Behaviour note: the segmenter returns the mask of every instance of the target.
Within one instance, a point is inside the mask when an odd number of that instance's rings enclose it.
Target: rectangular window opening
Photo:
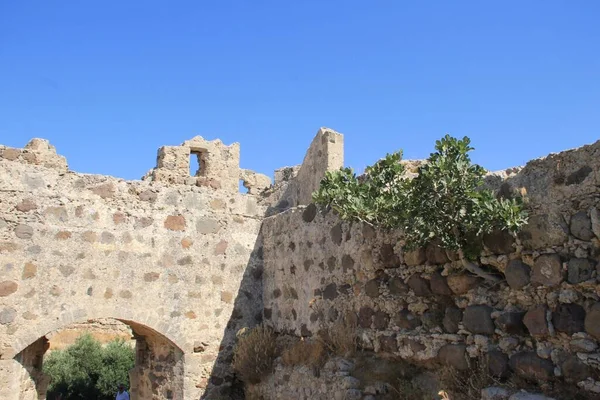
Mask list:
[[[206,153],[202,151],[192,150],[190,153],[189,166],[190,176],[197,177],[204,176],[206,172]]]
[[[248,193],[249,189],[244,186],[244,180],[240,179],[239,184],[239,192],[243,194],[244,194]]]

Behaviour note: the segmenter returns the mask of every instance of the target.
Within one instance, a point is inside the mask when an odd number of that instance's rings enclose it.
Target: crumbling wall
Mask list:
[[[343,166],[343,135],[328,128],[320,128],[307,151],[302,164],[298,166],[281,168],[275,172],[275,183],[273,188],[267,193],[272,200],[272,207],[267,211],[267,215],[272,215],[292,207],[309,204],[312,200],[312,193],[318,189],[321,181],[327,171],[337,170]]]
[[[154,182],[164,182],[172,184],[181,184],[194,185],[216,189],[226,192],[238,192],[240,179],[251,194],[258,194],[271,186],[271,181],[268,176],[245,169],[240,169],[239,163],[240,157],[240,144],[236,143],[226,146],[219,140],[207,141],[199,135],[177,146],[163,146],[158,151],[157,166],[146,174],[142,179]],[[196,171],[190,175],[191,170]]]
[[[233,378],[230,359],[236,331],[243,326],[254,326],[261,318],[261,245],[259,232],[265,209],[259,196],[239,193],[239,177],[250,172],[239,170],[239,147],[194,138],[175,150],[161,150],[157,170],[145,181],[127,181],[107,176],[79,174],[67,170],[66,161],[45,141],[34,139],[24,149],[0,148],[0,380],[0,398],[9,399],[19,395],[21,384],[12,378],[22,370],[16,359],[29,351],[31,345],[48,334],[70,325],[98,318],[115,318],[129,325],[139,335],[152,331],[182,355],[177,386],[151,386],[154,398],[183,398],[197,398],[225,393]],[[206,151],[206,168],[202,176],[190,178],[188,163],[191,148]],[[151,350],[157,360],[166,355]],[[181,180],[184,173],[194,184]]]
[[[523,168],[490,175],[487,183],[505,197],[519,192],[526,196],[531,213],[530,222],[516,238],[501,232],[486,236],[480,262],[505,274],[506,282],[492,286],[463,271],[456,255],[433,246],[407,253],[402,251],[401,232],[381,233],[364,224],[342,222],[332,213],[319,213],[314,205],[294,208],[266,219],[263,224],[264,256],[263,293],[264,319],[278,331],[306,337],[316,335],[319,329],[330,327],[342,316],[348,315],[356,322],[360,346],[377,354],[395,356],[425,365],[449,364],[459,369],[467,369],[469,360],[481,356],[488,357],[496,375],[516,373],[541,381],[557,377],[594,391],[600,391],[600,384],[591,378],[599,370],[600,310],[599,296],[600,224],[598,213],[600,194],[600,142],[532,161]]]

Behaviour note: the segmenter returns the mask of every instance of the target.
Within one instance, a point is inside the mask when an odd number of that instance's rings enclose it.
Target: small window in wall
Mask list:
[[[189,165],[190,175],[195,177],[204,176],[206,171],[206,152],[199,150],[193,150],[190,152],[190,156]]]
[[[244,186],[244,180],[240,180],[239,183],[239,192],[244,194],[248,193],[248,189]]]

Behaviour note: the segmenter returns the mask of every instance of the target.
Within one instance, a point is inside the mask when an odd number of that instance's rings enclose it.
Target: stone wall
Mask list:
[[[126,181],[112,177],[74,173],[68,170],[66,162],[46,141],[34,139],[24,149],[0,148],[0,398],[13,399],[28,382],[15,382],[14,376],[33,378],[32,368],[27,357],[20,356],[45,335],[73,324],[99,318],[114,318],[130,326],[139,339],[139,347],[147,349],[144,363],[138,363],[139,382],[132,382],[134,397],[147,398],[149,392],[155,398],[199,398],[204,393],[224,393],[233,380],[229,364],[235,331],[243,326],[253,326],[261,317],[261,258],[259,229],[266,208],[263,198],[238,192],[240,175],[260,181],[260,176],[239,168],[239,146],[228,147],[219,142],[208,142],[195,138],[181,146],[160,150],[157,170],[145,181]],[[202,176],[181,182],[174,178],[189,174],[188,162],[191,150],[203,152],[207,160]],[[170,368],[169,385],[157,385],[147,380],[148,375],[158,380]],[[156,360],[169,363],[169,368],[156,368]],[[31,395],[19,398],[37,398],[33,390]]]
[[[360,347],[381,356],[394,356],[427,366],[449,364],[459,369],[467,369],[470,360],[482,356],[488,359],[494,374],[504,376],[515,372],[540,381],[557,378],[600,392],[600,384],[593,380],[600,368],[598,345],[600,338],[600,296],[598,271],[600,258],[600,221],[598,215],[600,192],[600,141],[592,145],[531,161],[524,167],[489,175],[488,182],[502,197],[518,192],[526,197],[531,221],[516,238],[500,232],[484,237],[486,248],[478,261],[505,276],[507,281],[492,286],[464,272],[455,255],[433,246],[408,253],[402,252],[402,237],[399,232],[383,233],[363,224],[342,222],[332,213],[321,213],[312,205],[294,208],[266,219],[263,224],[264,265],[263,284],[264,319],[279,332],[309,337],[330,326],[343,315],[350,315],[356,321]]]
[[[92,320],[74,324],[57,331],[45,335],[49,342],[49,346],[48,353],[55,350],[61,350],[73,345],[80,336],[84,334],[88,334],[103,345],[115,340],[122,340],[129,343],[135,347],[135,340],[133,340],[133,334],[129,326],[117,320],[106,318],[99,318],[101,319]]]
[[[378,232],[367,226],[342,222],[332,213],[320,213],[309,199],[326,172],[343,166],[343,136],[323,127],[310,145],[302,165],[277,170],[273,186],[267,176],[239,168],[239,145],[194,138],[179,145],[160,148],[156,166],[140,182],[73,172],[49,142],[36,138],[21,150],[0,146],[0,399],[43,397],[48,381],[39,368],[53,332],[94,319],[113,318],[129,326],[136,341],[136,367],[131,371],[132,399],[231,398],[235,379],[230,367],[236,331],[265,320],[279,331],[309,338],[347,315],[356,323],[360,347],[381,357],[397,357],[429,367],[447,363],[463,370],[474,357],[487,356],[499,375],[517,370],[541,380],[556,377],[594,389],[592,377],[599,368],[600,293],[597,288],[600,235],[600,143],[532,161],[527,166],[489,175],[487,183],[503,197],[518,192],[526,196],[531,214],[529,225],[516,238],[500,233],[487,236],[480,262],[506,276],[506,282],[491,286],[463,272],[454,255],[433,246],[404,254],[400,232]],[[347,398],[378,397],[378,391],[352,379],[346,361],[333,360],[319,377],[306,368],[280,367],[264,386],[253,387],[259,397],[274,392],[281,398],[319,398],[331,393]],[[239,193],[240,180],[249,192]],[[190,175],[190,161],[197,164]],[[311,383],[298,388],[295,382]]]
[[[265,193],[271,200],[271,207],[267,210],[267,215],[272,215],[295,206],[309,204],[312,199],[312,193],[318,189],[321,181],[327,171],[337,170],[344,166],[343,149],[343,135],[328,128],[320,128],[308,149],[301,165],[292,167],[285,167],[275,171],[275,179],[274,186]]]

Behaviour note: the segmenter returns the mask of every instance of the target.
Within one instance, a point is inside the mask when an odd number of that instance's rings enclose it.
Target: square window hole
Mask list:
[[[244,180],[239,180],[239,192],[245,194],[249,193],[248,192],[248,190],[244,185]]]
[[[197,177],[205,175],[206,171],[206,152],[202,151],[192,150],[190,153],[189,166],[190,176]]]

